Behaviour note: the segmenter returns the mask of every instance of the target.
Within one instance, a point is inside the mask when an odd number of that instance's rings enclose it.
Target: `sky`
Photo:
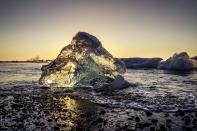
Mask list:
[[[103,47],[107,49],[114,57],[160,57],[166,59],[176,52],[178,53],[184,51],[188,52],[191,57],[197,55],[197,0],[0,0],[0,60],[25,60],[37,56],[44,59],[52,59],[56,58],[62,48],[70,43],[74,35],[80,31],[85,31],[97,37],[102,43]]]

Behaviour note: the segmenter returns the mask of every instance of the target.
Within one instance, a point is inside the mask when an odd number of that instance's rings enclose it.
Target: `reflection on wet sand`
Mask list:
[[[105,107],[94,104],[90,102],[76,97],[72,97],[64,94],[50,94],[43,93],[36,95],[33,94],[29,95],[24,94],[0,95],[0,130],[65,130],[128,130],[158,130],[162,129],[169,130],[195,129],[197,129],[197,113],[193,112],[179,112],[175,113],[153,112],[139,111],[131,109],[119,108],[115,108]]]
[[[88,121],[90,122],[91,119],[93,119],[93,115],[97,111],[97,107],[93,104],[87,101],[76,98],[74,99],[70,97],[65,95],[55,94],[50,94],[30,95],[17,95],[15,94],[11,95],[0,95],[0,106],[1,104],[0,113],[0,130],[11,130],[22,129],[37,130],[48,129],[60,130],[83,129],[88,129]]]
[[[56,110],[51,113],[51,116],[50,114],[48,118],[49,124],[49,128],[53,128],[56,124],[57,125],[61,127],[67,127],[68,130],[74,128],[75,124],[75,122],[77,119],[79,113],[77,109],[75,108],[77,108],[77,104],[75,100],[70,98],[71,97],[65,96],[55,96],[57,97],[52,96],[54,101],[55,101],[56,105]],[[55,120],[56,120],[55,124],[54,122],[49,122],[54,120]]]

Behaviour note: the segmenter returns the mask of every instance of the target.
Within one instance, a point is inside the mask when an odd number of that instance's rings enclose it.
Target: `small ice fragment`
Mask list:
[[[53,81],[48,79],[47,82],[49,84],[53,83],[51,82]]]

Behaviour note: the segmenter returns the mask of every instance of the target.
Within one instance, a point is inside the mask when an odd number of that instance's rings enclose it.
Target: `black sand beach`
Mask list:
[[[185,112],[179,111],[175,113],[155,112],[138,110],[122,108],[112,108],[92,103],[87,100],[84,100],[77,97],[72,97],[67,95],[59,94],[49,94],[43,93],[38,95],[23,95],[19,94],[11,95],[0,95],[0,106],[1,104],[0,113],[0,126],[0,130],[91,130],[118,130],[116,131],[122,130],[153,131],[160,130],[165,131],[167,130],[172,131],[181,131],[179,130],[193,131],[197,130],[197,112]]]

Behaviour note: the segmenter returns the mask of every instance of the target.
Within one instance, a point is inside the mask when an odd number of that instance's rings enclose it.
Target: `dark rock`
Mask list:
[[[98,114],[103,115],[107,112],[105,110],[101,110],[103,111],[99,111],[101,112]]]
[[[151,119],[152,123],[157,123],[159,121],[156,119],[152,119],[152,121]]]
[[[172,123],[172,120],[168,119],[167,118],[166,123],[170,124],[168,123]]]
[[[193,125],[193,128],[196,129],[197,129],[197,125]]]
[[[155,127],[150,127],[150,131],[155,131]]]
[[[169,117],[169,115],[170,114],[166,113],[165,112],[164,117]]]
[[[125,124],[122,128],[123,130],[127,130],[129,126],[130,125]]]
[[[185,116],[184,118],[186,126],[187,124],[188,126],[190,122],[191,124],[191,120],[189,116]]]
[[[98,124],[98,122],[96,121],[94,121],[90,124],[94,126]]]
[[[178,117],[179,114],[178,113],[174,113],[173,116]]]
[[[105,125],[106,125],[108,121],[107,120],[106,118],[103,123]]]
[[[166,131],[167,130],[165,126],[166,125],[160,125],[160,131]]]
[[[135,121],[138,122],[140,122],[140,118],[139,117],[135,117]]]
[[[80,117],[83,118],[85,117],[85,114],[80,114]]]
[[[91,117],[93,115],[91,113],[87,112],[86,115],[87,117]]]
[[[185,130],[186,128],[186,126],[182,126],[182,129]]]
[[[51,119],[46,120],[49,122],[50,122],[54,121]]]
[[[191,127],[186,127],[185,130],[188,131],[193,131]]]
[[[140,123],[138,124],[139,128],[143,128],[148,127],[153,124],[150,123]]]
[[[197,125],[197,118],[194,118],[192,122],[193,125]]]
[[[152,112],[148,111],[146,112],[146,116],[149,116],[147,117],[152,116]]]
[[[102,118],[98,118],[97,121],[98,123],[102,123],[103,121],[103,119]]]
[[[128,120],[132,120],[134,119],[130,117],[129,119],[128,117]]]
[[[41,121],[40,126],[44,126],[46,124],[42,122]]]
[[[57,125],[56,127],[55,125],[54,130],[59,130],[60,129]]]
[[[179,109],[177,112],[178,115],[183,116],[185,115],[184,111],[183,111]]]

